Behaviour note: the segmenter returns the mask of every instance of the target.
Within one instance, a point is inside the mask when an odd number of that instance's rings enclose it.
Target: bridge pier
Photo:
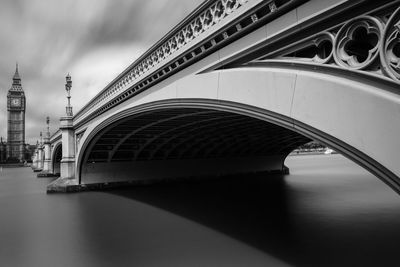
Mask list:
[[[62,133],[62,155],[60,173],[60,178],[59,178],[47,186],[47,193],[58,192],[67,192],[75,187],[79,187],[78,184],[79,184],[75,176],[75,141],[73,123],[73,116],[65,116],[60,119],[60,129]]]
[[[44,149],[44,157],[43,168],[41,172],[37,174],[37,177],[55,177],[56,175],[55,176],[52,169],[51,158],[51,151],[50,147],[51,145],[49,136],[46,136],[44,140],[43,151]]]
[[[62,149],[61,171],[61,178],[74,179],[75,177],[75,157],[74,140],[73,117],[62,117],[60,120],[61,124],[60,128],[62,132],[62,144],[63,150]]]
[[[43,166],[42,157],[42,149],[39,144],[38,144],[36,149],[34,163],[33,171],[35,172],[39,172],[42,171]]]
[[[38,148],[38,170],[41,170],[39,171],[43,170],[43,164],[44,166],[43,157],[43,146],[41,143]]]
[[[37,162],[37,157],[38,159],[37,154],[37,149],[35,149],[34,154],[32,158],[32,164],[31,166],[33,171],[35,171],[37,168],[38,163]]]

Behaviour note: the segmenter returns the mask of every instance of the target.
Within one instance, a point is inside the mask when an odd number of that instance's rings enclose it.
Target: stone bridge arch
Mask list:
[[[169,84],[159,84],[135,97],[129,102],[93,122],[87,129],[81,141],[81,147],[77,156],[77,174],[81,183],[124,181],[143,175],[143,168],[139,166],[131,169],[127,168],[120,164],[115,164],[115,168],[107,169],[106,164],[111,163],[121,145],[135,134],[147,134],[146,129],[154,129],[161,125],[155,122],[166,123],[173,117],[177,119],[193,116],[194,121],[204,115],[203,122],[214,118],[225,127],[216,127],[215,135],[220,129],[223,138],[232,135],[241,143],[240,135],[251,136],[252,131],[242,129],[246,125],[255,131],[259,130],[259,137],[237,149],[244,152],[248,144],[249,154],[243,153],[238,161],[245,167],[241,168],[234,160],[232,165],[237,167],[234,172],[254,170],[262,170],[262,162],[270,162],[264,166],[266,170],[282,170],[285,157],[292,149],[312,139],[317,140],[333,148],[370,171],[398,192],[400,188],[400,168],[397,157],[400,146],[397,135],[400,125],[400,99],[397,84],[392,81],[364,73],[331,67],[305,63],[265,61],[250,64],[231,69],[216,71],[189,76]],[[160,144],[151,146],[152,141],[147,139],[132,144],[130,149],[120,150],[123,159],[145,161],[150,159],[157,160],[157,155],[151,153],[151,148],[159,148]],[[178,143],[189,148],[174,149],[179,152],[177,157],[164,155],[164,159],[177,159],[191,149],[191,140],[200,146],[198,157],[194,157],[198,164],[204,156],[209,159],[213,159],[213,152],[205,152],[208,145],[217,144],[209,141],[201,147],[201,138],[197,139],[186,137]],[[147,116],[141,129],[127,128],[115,134],[121,138],[114,143],[101,143],[114,128],[125,123],[138,123],[137,117]],[[212,126],[197,125],[193,123],[192,133],[196,133],[196,127],[208,129],[204,136],[212,137]],[[256,154],[255,149],[264,135],[272,137],[258,150],[262,153]],[[227,163],[222,161],[210,168],[210,173],[214,170],[219,174],[218,166],[227,171]],[[195,166],[197,163],[180,162],[170,165],[176,168],[183,166]],[[217,151],[224,148],[228,155],[235,155],[235,151],[224,146],[217,146]],[[100,174],[106,174],[97,180],[88,177]],[[172,172],[168,166],[158,167],[163,170]],[[183,122],[186,126],[190,125],[190,119]],[[181,126],[175,124],[169,131]],[[172,117],[164,114],[172,111]],[[132,152],[137,152],[139,157],[133,156]],[[144,149],[141,144],[150,145]],[[150,178],[162,179],[156,175]],[[123,174],[118,170],[125,170]]]
[[[60,175],[60,167],[62,156],[62,144],[61,140],[57,142],[52,146],[51,155],[51,163],[52,173],[56,175]]]

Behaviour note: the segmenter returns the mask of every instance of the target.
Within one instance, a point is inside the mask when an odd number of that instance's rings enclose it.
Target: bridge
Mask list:
[[[48,192],[67,192],[86,188],[130,184],[143,184],[181,178],[188,179],[253,172],[288,172],[283,161],[293,149],[312,140],[316,140],[334,149],[370,171],[396,191],[400,192],[399,136],[400,128],[400,1],[386,0],[377,1],[361,0],[344,1],[330,0],[213,0],[204,2],[117,77],[79,111],[74,115],[69,101],[72,79],[67,75],[68,103],[65,116],[60,119],[60,129],[50,136],[49,131],[37,147],[32,167],[42,176],[60,175],[58,179],[48,186]]]

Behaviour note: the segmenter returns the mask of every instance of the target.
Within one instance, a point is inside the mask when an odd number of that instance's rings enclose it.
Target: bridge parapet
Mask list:
[[[273,19],[307,0],[271,0],[267,1],[257,0],[207,0],[193,12],[123,72],[77,113],[74,118],[74,123],[84,120],[90,115],[96,116],[125,99],[130,97],[197,61],[221,47],[228,44],[259,25]]]
[[[52,144],[56,142],[57,140],[61,139],[61,129],[58,129],[57,131],[53,133],[50,137],[50,143],[52,143]]]

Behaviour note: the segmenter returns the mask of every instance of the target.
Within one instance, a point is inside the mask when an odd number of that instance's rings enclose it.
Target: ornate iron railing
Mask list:
[[[269,19],[271,20],[280,13],[308,0],[209,0],[204,3],[139,58],[88,103],[75,115],[74,120],[81,122],[91,117],[96,116],[125,100],[171,75],[183,67],[195,62],[216,49],[230,42],[253,27]]]

